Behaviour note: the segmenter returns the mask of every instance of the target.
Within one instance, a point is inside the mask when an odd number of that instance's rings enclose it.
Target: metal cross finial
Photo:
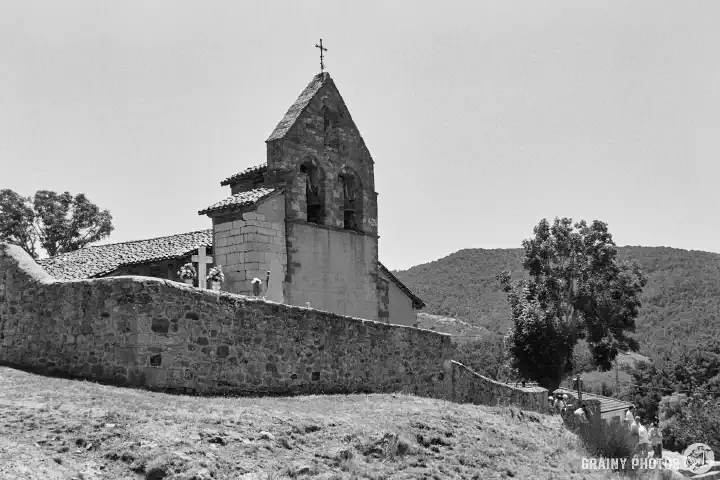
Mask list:
[[[320,43],[315,45],[315,47],[320,49],[320,57],[321,73],[325,72],[324,71],[324,65],[323,58],[324,60],[323,52],[328,50],[322,46],[322,39],[320,39]]]

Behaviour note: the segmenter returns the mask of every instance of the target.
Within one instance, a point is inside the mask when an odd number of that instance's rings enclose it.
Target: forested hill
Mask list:
[[[643,306],[637,324],[637,333],[643,347],[642,352],[652,355],[654,349],[669,347],[675,341],[680,345],[691,345],[702,338],[720,338],[720,254],[663,247],[629,247],[619,247],[619,258],[624,259],[635,259],[649,278],[643,297]],[[523,277],[521,262],[523,249],[464,249],[439,260],[394,273],[426,303],[424,312],[463,319],[469,323],[504,333],[509,324],[509,314],[506,297],[495,278],[495,274],[502,269],[510,270],[515,278]]]

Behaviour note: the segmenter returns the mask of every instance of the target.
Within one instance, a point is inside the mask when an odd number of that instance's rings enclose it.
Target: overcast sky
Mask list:
[[[541,218],[559,216],[607,222],[618,245],[664,246],[720,252],[720,49],[720,2],[584,1],[421,2],[417,1],[310,2],[168,1],[0,1],[0,186],[29,196],[39,189],[86,193],[92,202],[111,211],[116,229],[108,241],[119,242],[211,228],[211,220],[196,212],[230,194],[218,182],[245,167],[265,162],[265,139],[319,68],[318,50],[314,46],[321,36],[327,49],[326,64],[374,158],[379,205],[380,260],[394,270],[438,259],[460,249],[518,247]]]

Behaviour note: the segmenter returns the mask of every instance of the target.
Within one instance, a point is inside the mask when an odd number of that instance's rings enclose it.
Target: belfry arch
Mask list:
[[[363,190],[360,178],[350,167],[343,167],[338,177],[340,182],[342,195],[341,208],[343,212],[343,223],[344,229],[358,231],[362,231],[363,221]]]

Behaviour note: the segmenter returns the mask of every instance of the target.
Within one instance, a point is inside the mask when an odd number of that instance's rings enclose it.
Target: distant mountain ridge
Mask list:
[[[670,348],[674,345],[692,345],[703,338],[720,337],[720,254],[664,247],[618,246],[620,260],[635,259],[649,278],[643,296],[643,306],[637,322],[637,335],[646,354],[651,354],[653,350]],[[438,260],[393,273],[426,303],[425,313],[460,319],[493,332],[504,333],[510,323],[507,300],[494,276],[499,270],[508,269],[514,278],[522,278],[524,272],[521,265],[523,249],[464,249]]]

